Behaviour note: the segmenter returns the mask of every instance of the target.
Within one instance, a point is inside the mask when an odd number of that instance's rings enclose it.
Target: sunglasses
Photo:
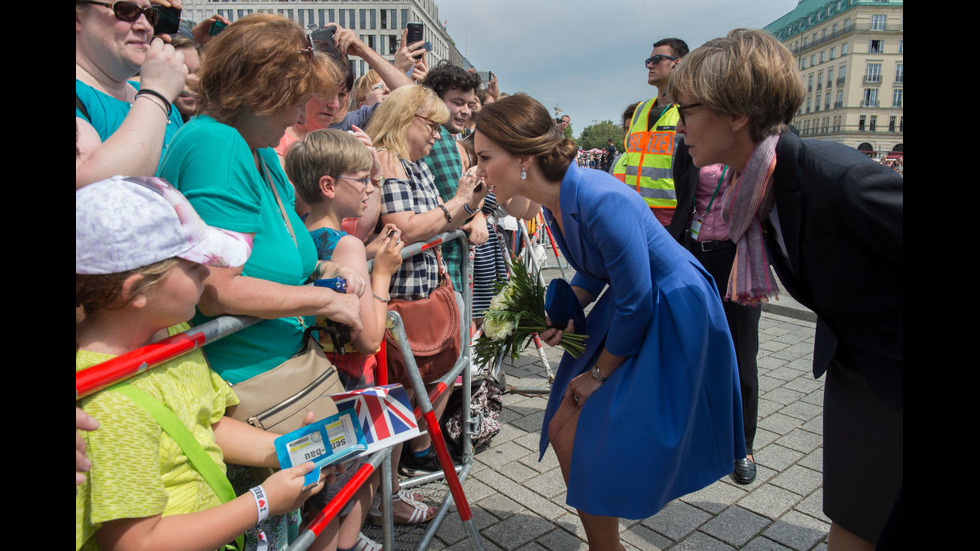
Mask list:
[[[701,103],[693,103],[686,105],[682,105],[678,103],[675,105],[679,115],[680,120],[686,127],[685,110],[695,107],[698,107],[704,105]]]
[[[160,17],[160,13],[156,6],[142,8],[135,3],[122,0],[111,3],[88,0],[76,0],[76,3],[100,5],[111,9],[115,17],[120,20],[126,22],[136,22],[141,16],[145,16],[148,22],[152,25],[156,25]]]
[[[650,65],[655,66],[659,64],[663,59],[673,60],[677,60],[679,58],[661,54],[658,54],[646,59],[643,66]]]

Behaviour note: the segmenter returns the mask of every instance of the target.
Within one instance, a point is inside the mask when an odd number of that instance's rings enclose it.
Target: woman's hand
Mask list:
[[[428,67],[425,53],[423,53],[421,57],[416,62],[413,68],[411,77],[414,83],[420,83],[424,81],[428,73]]]
[[[353,30],[341,27],[339,25],[333,24],[337,29],[334,36],[334,43],[343,55],[352,55],[364,58],[364,52],[369,49]]]
[[[213,38],[210,34],[211,27],[215,21],[219,21],[226,25],[230,25],[231,23],[228,19],[223,16],[218,14],[215,14],[197,24],[191,31],[194,38],[202,46]]]
[[[158,92],[166,97],[172,103],[178,96],[183,89],[188,72],[182,53],[177,51],[169,44],[158,38],[153,38],[140,70],[140,83],[141,89],[149,89]]]
[[[375,255],[373,273],[381,275],[385,275],[389,277],[395,273],[402,264],[401,252],[404,246],[401,236],[401,231],[393,224],[386,224],[382,229],[378,239],[379,243],[377,251]]]
[[[475,211],[480,208],[480,203],[490,190],[482,179],[476,176],[475,168],[471,168],[459,179],[455,197],[468,205],[471,210]]]
[[[398,48],[395,53],[394,58],[393,65],[405,74],[411,67],[416,67],[419,60],[414,57],[420,54],[424,57],[424,41],[419,41],[412,44],[407,44],[407,37],[408,29],[405,28]]]
[[[486,217],[482,213],[478,213],[471,221],[461,226],[461,229],[468,234],[468,243],[478,246],[486,243],[489,238],[489,233],[487,227]]]
[[[593,377],[590,370],[577,376],[570,381],[566,389],[564,398],[573,404],[578,407],[582,407],[588,397],[597,390],[602,384]]]
[[[550,328],[539,334],[539,338],[547,344],[553,347],[559,345],[564,332],[574,333],[574,321],[570,319],[565,329],[559,329],[552,326],[550,319],[546,318],[546,323]]]

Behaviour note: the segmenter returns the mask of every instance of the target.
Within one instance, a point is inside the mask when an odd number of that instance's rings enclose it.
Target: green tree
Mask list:
[[[612,121],[606,120],[588,126],[583,130],[578,140],[577,140],[580,147],[587,150],[595,148],[604,149],[608,146],[608,139],[612,139],[617,151],[622,152],[623,148],[624,132],[620,126],[615,124]]]

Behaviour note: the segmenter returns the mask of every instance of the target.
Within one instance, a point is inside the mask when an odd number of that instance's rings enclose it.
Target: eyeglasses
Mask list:
[[[678,103],[675,105],[678,112],[681,123],[686,124],[685,114],[685,110],[695,107],[698,107],[704,105],[701,103],[694,103],[686,105],[682,105]]]
[[[441,124],[431,120],[423,116],[419,115],[414,115],[418,118],[424,121],[426,125],[430,128],[430,132],[434,133],[441,134],[440,128]]]
[[[367,188],[368,184],[372,183],[372,178],[368,177],[361,179],[343,176],[338,176],[338,179],[349,180],[347,181],[358,182],[363,185],[360,190],[363,193]]]
[[[659,64],[663,59],[673,60],[677,60],[677,57],[670,56],[662,54],[658,54],[646,59],[643,66],[650,65],[655,66]]]
[[[160,13],[155,5],[143,8],[134,3],[122,0],[112,3],[103,2],[88,0],[76,0],[76,3],[100,5],[111,9],[115,17],[120,20],[126,22],[134,22],[138,20],[141,15],[146,17],[147,21],[153,26],[159,21]]]

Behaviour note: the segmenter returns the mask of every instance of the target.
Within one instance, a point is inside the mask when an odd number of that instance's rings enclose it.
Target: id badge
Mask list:
[[[692,239],[696,241],[700,231],[702,224],[702,218],[699,217],[695,217],[691,224],[690,231]]]

